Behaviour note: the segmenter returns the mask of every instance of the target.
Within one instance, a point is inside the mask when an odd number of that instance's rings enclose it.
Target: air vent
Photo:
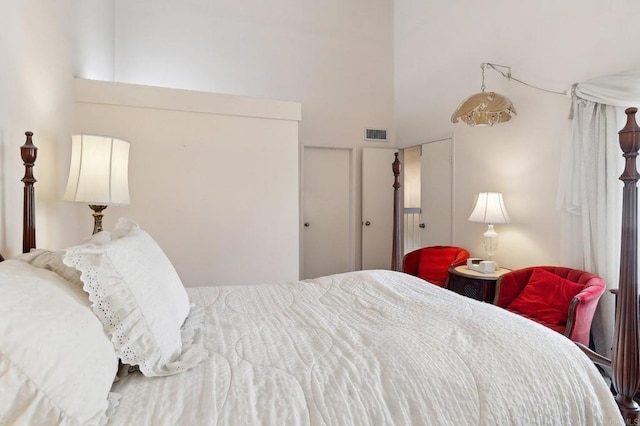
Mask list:
[[[387,134],[387,130],[385,129],[374,129],[369,128],[365,129],[365,140],[370,141],[386,142],[388,141]]]

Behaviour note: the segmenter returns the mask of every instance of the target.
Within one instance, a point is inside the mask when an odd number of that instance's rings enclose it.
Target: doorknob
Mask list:
[[[309,222],[305,222],[304,225],[304,227],[309,227],[310,225],[310,223]]]
[[[370,226],[371,224],[371,222],[369,221],[367,221],[365,222],[364,223],[365,226]]]
[[[423,223],[420,223],[418,226],[423,229],[427,226]]]

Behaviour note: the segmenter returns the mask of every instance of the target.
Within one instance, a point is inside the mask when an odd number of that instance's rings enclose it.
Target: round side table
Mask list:
[[[494,272],[490,273],[484,273],[468,269],[466,265],[449,268],[449,278],[446,287],[450,290],[465,296],[471,298],[489,303],[493,303],[495,295],[495,289],[497,280],[504,274],[511,271],[505,268],[500,268]]]

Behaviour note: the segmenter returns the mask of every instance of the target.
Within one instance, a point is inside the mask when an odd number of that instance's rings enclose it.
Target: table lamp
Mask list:
[[[498,235],[494,228],[494,224],[510,223],[510,219],[505,207],[502,195],[501,193],[487,192],[482,192],[478,194],[474,208],[468,219],[469,221],[485,223],[488,224],[488,229],[483,235],[483,245],[489,260],[492,261],[498,246]]]
[[[87,203],[94,212],[94,225],[93,234],[102,231],[102,211],[109,205],[129,205],[128,172],[129,142],[106,136],[80,134],[72,136],[72,152],[69,176],[64,197],[64,201]]]

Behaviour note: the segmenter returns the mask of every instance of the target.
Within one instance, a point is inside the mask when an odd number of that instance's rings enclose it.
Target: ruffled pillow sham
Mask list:
[[[132,220],[120,219],[111,233],[102,233],[102,237],[65,250],[63,263],[80,271],[83,288],[88,294],[92,304],[93,311],[109,334],[117,354],[123,363],[139,367],[144,376],[163,376],[179,373],[194,366],[209,355],[203,346],[193,342],[194,330],[198,325],[199,312],[192,312],[187,293],[175,269],[165,254],[148,233],[144,231]]]
[[[52,425],[67,424],[102,425],[107,422],[108,414],[117,402],[117,395],[109,393],[118,367],[118,360],[113,347],[100,322],[92,312],[86,294],[76,285],[71,284],[54,273],[17,260],[6,260],[0,264],[0,311],[2,315],[0,322],[0,424],[23,424]]]
[[[44,249],[35,249],[30,252],[19,255],[13,258],[29,264],[37,268],[45,269],[53,272],[73,284],[75,284],[82,288],[82,284],[80,276],[80,272],[76,269],[68,266],[63,263],[64,251],[52,251]]]

